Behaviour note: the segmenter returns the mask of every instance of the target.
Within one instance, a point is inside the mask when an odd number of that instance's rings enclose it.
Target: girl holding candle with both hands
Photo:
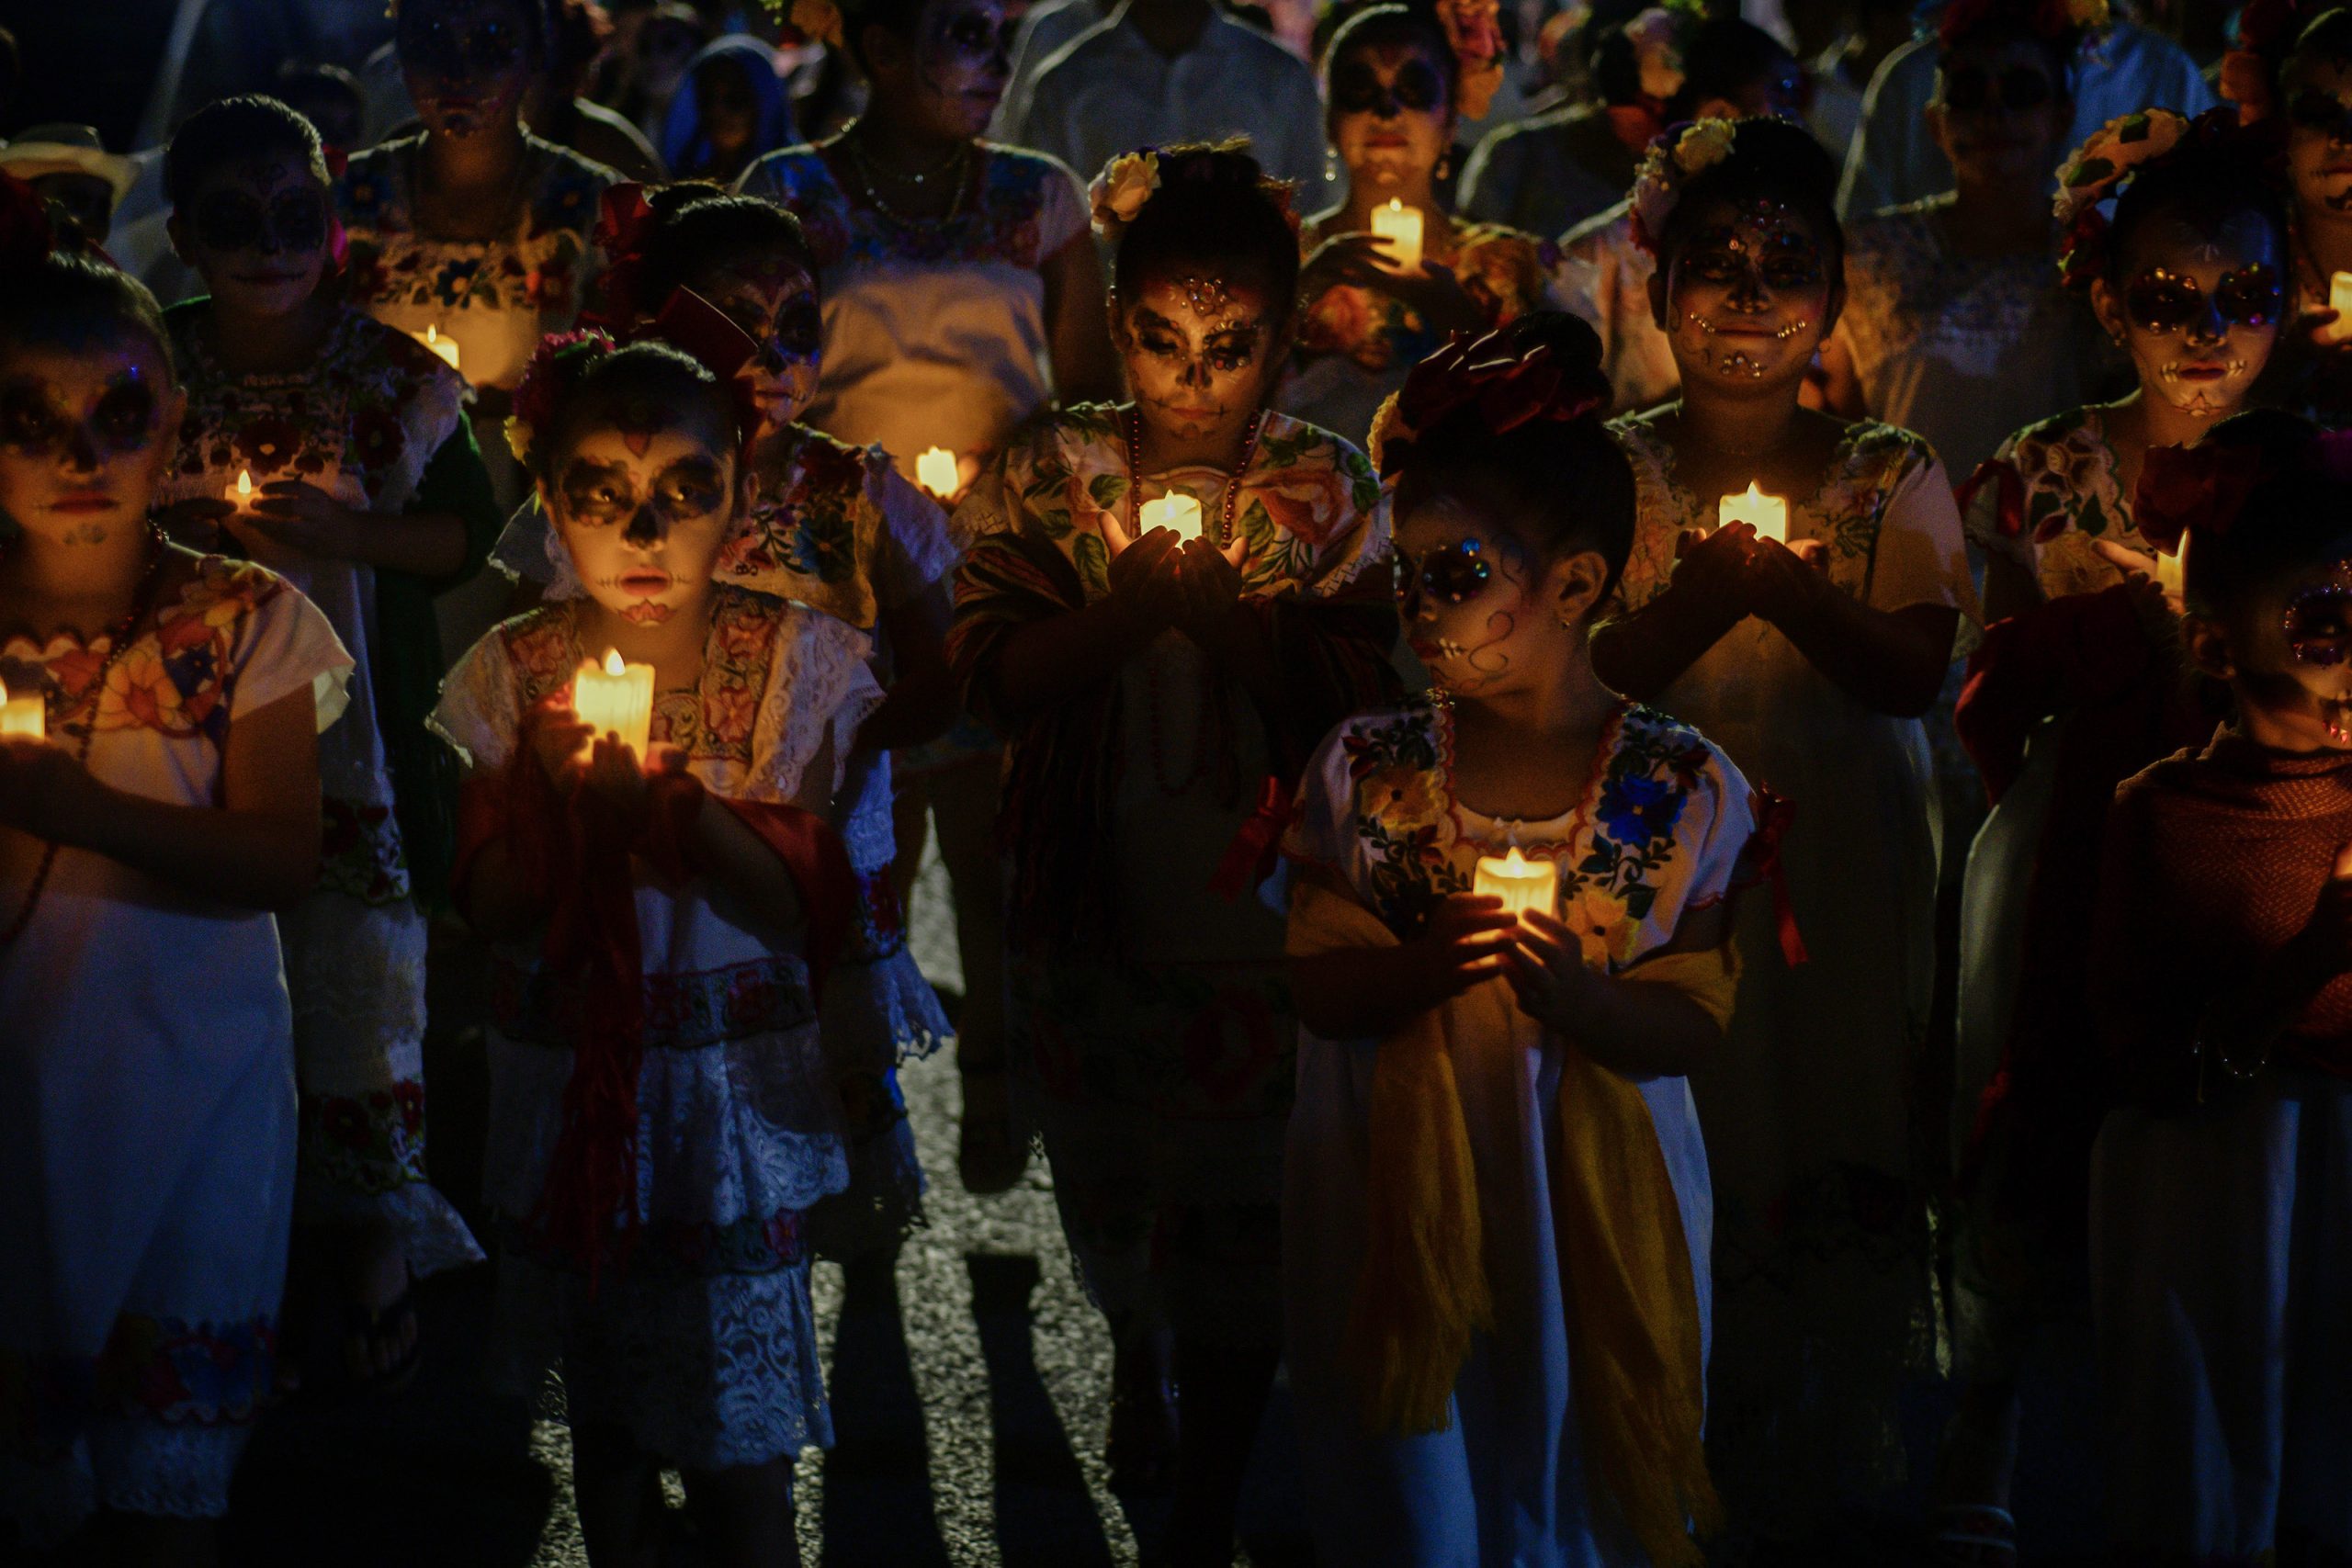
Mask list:
[[[1346,171],[1341,201],[1305,225],[1300,340],[1279,401],[1285,412],[1352,437],[1368,429],[1373,413],[1409,369],[1456,332],[1481,333],[1543,303],[1559,256],[1544,241],[1498,225],[1456,223],[1436,197],[1460,117],[1482,118],[1500,72],[1470,0],[1433,6],[1420,0],[1413,6],[1383,5],[1358,11],[1335,34],[1325,54],[1326,132]],[[1392,242],[1373,232],[1393,220],[1412,239]]]
[[[1318,1552],[1330,1562],[1697,1565],[1691,1529],[1717,1522],[1702,1437],[1713,1224],[1707,1156],[1686,1075],[1722,1049],[1738,967],[1728,895],[1749,872],[1757,808],[1739,770],[1694,729],[1605,687],[1591,664],[1589,626],[1609,600],[1635,536],[1635,474],[1601,422],[1608,389],[1596,334],[1576,318],[1544,311],[1423,362],[1381,417],[1374,445],[1396,512],[1396,578],[1407,635],[1437,686],[1431,697],[1345,719],[1307,768],[1293,828],[1289,948],[1303,1037],[1283,1198],[1285,1342]],[[1522,846],[1547,895],[1523,917],[1486,894],[1491,871]]]
[[[1376,573],[1387,543],[1377,480],[1353,446],[1265,408],[1287,347],[1299,255],[1287,196],[1238,148],[1174,147],[1114,159],[1098,184],[1096,209],[1114,254],[1114,333],[1137,396],[1132,406],[1084,405],[1032,423],[978,481],[957,514],[976,541],[960,572],[949,656],[973,709],[1012,739],[1002,831],[1010,863],[1015,1085],[1035,1102],[1066,1235],[1118,1348],[1109,1450],[1120,1484],[1164,1478],[1176,1420],[1167,1359],[1171,1339],[1182,1403],[1173,1534],[1178,1562],[1229,1561],[1234,1501],[1279,1353],[1278,1269],[1283,1130],[1292,1100],[1294,1043],[1279,918],[1246,897],[1261,855],[1272,852],[1295,770],[1336,718],[1393,693],[1393,622]],[[1201,536],[1138,526],[1144,505],[1176,492],[1196,502]]]
[[[658,1551],[661,1468],[681,1469],[707,1554],[723,1564],[796,1562],[790,1476],[798,1449],[831,1438],[810,1302],[804,1214],[849,1180],[843,1109],[823,1059],[815,999],[854,913],[854,874],[830,818],[858,728],[882,700],[865,636],[830,615],[713,581],[714,570],[750,499],[741,445],[748,416],[729,381],[669,345],[584,335],[546,343],[517,391],[514,437],[584,596],[557,599],[492,631],[453,670],[434,720],[469,766],[456,897],[509,971],[490,1043],[493,1097],[486,1194],[504,1230],[499,1325],[525,1386],[560,1356],[572,1431],[575,1487],[587,1551],[599,1564],[647,1562]],[[650,757],[578,721],[569,705],[575,671],[609,649],[650,672]]]
[[[46,739],[0,738],[0,1410],[16,1437],[0,1456],[0,1529],[30,1551],[52,1550],[96,1509],[105,1517],[67,1551],[75,1561],[209,1562],[239,1455],[275,1384],[276,1332],[297,1179],[292,1030],[273,910],[293,909],[316,890],[321,837],[318,736],[342,714],[352,668],[323,615],[270,570],[169,545],[148,520],[173,457],[183,402],[161,313],[143,288],[96,257],[51,252],[43,206],[20,181],[0,180],[0,509],[12,524],[0,553],[0,675],[12,694],[43,698]]]
[[[807,423],[842,441],[884,449],[911,481],[922,454],[938,447],[957,468],[954,482],[926,487],[951,502],[1019,424],[1046,406],[1116,398],[1120,381],[1104,320],[1102,271],[1078,178],[1055,159],[980,140],[1010,78],[1006,50],[1014,23],[1000,0],[804,0],[791,7],[794,23],[854,57],[870,85],[863,112],[836,136],[763,157],[741,177],[740,189],[789,208],[808,231],[823,294],[825,361]],[[972,1191],[1004,1191],[1018,1179],[1028,1158],[1027,1134],[1011,1117],[1005,1053],[1002,896],[994,836],[1001,747],[984,724],[961,715],[947,735],[906,747],[895,761],[901,892],[911,883],[930,818],[953,891],[965,994],[957,1022],[959,1175]]]
[[[2288,240],[2276,137],[2220,109],[2193,121],[2154,109],[2115,121],[2085,144],[2062,172],[2062,277],[2081,292],[2137,369],[2140,387],[2117,402],[2075,410],[2019,431],[1965,488],[1968,531],[1984,555],[1987,627],[1957,711],[1958,728],[1997,804],[1970,852],[1964,887],[1958,1122],[1964,1155],[1953,1271],[1954,1369],[1962,1393],[1941,1464],[1939,1535],[1952,1552],[2015,1540],[2007,1500],[2017,1450],[2018,1376],[2041,1331],[2088,1316],[2086,1222],[2090,1147],[2107,1096],[2080,939],[2097,908],[2098,851],[2116,785],[2165,755],[2210,737],[2215,714],[2178,670],[2180,565],[2158,472],[2165,449],[2192,447],[2245,405],[2280,334]]]
[[[1931,974],[1936,859],[1928,748],[1919,717],[1935,700],[1973,598],[1949,479],[1919,438],[1884,424],[1844,423],[1798,406],[1813,352],[1834,327],[1842,297],[1834,164],[1798,125],[1763,118],[1697,122],[1656,142],[1634,190],[1637,230],[1657,258],[1649,299],[1682,379],[1680,400],[1616,425],[1636,477],[1639,521],[1610,617],[1595,635],[1594,661],[1606,682],[1700,728],[1756,782],[1792,801],[1796,815],[1779,844],[1787,897],[1750,902],[1735,928],[1743,973],[1725,1046],[1692,1072],[1718,1200],[1709,1449],[1735,1530],[1745,1540],[1806,1540],[1840,1503],[1899,1476],[1893,1403],[1905,1376],[1930,1369],[1934,1345],[1925,1179],[1913,1122]],[[1785,500],[1786,542],[1717,521],[1722,498],[1750,485]]]
[[[335,300],[328,176],[315,130],[275,98],[217,101],[191,116],[175,134],[166,164],[175,241],[208,292],[165,312],[189,405],[163,493],[166,525],[231,540],[238,551],[288,576],[328,616],[356,664],[348,711],[320,742],[326,822],[319,890],[278,919],[293,1007],[302,1134],[297,1193],[296,1303],[334,1303],[334,1357],[343,1380],[382,1382],[403,1376],[418,1348],[410,1280],[481,1258],[462,1220],[425,1179],[425,909],[443,906],[455,832],[456,770],[447,748],[424,728],[442,673],[434,596],[470,578],[485,558],[501,519],[465,414],[465,380],[413,338]],[[310,1348],[316,1324],[289,1324],[288,1348],[326,1382]],[[239,476],[254,481],[251,501],[234,500]]]
[[[821,344],[817,269],[797,220],[772,202],[689,186],[646,191],[630,185],[609,192],[596,239],[610,261],[594,315],[623,336],[670,337],[712,357],[741,360],[734,378],[756,417],[745,451],[752,499],[718,564],[720,581],[821,609],[874,637],[874,671],[888,695],[861,728],[841,793],[840,821],[859,882],[858,918],[825,994],[825,1045],[850,1111],[852,1186],[810,1215],[808,1233],[820,1257],[879,1261],[885,1275],[903,1232],[919,1219],[923,1181],[895,1070],[903,1058],[926,1055],[950,1039],[951,1025],[909,951],[893,868],[891,749],[936,738],[952,721],[955,701],[943,650],[956,551],[938,502],[903,479],[878,449],[857,450],[798,422],[819,382]],[[499,548],[500,560],[564,598],[582,592],[560,539],[536,511],[517,518]]]

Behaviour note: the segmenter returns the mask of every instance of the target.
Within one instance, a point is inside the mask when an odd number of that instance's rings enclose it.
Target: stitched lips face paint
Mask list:
[[[1147,428],[1188,443],[1238,435],[1262,402],[1279,369],[1272,354],[1274,329],[1263,294],[1256,288],[1191,275],[1146,280],[1122,311],[1119,347]]]
[[[706,410],[665,411],[626,401],[590,415],[560,461],[543,496],[581,581],[598,604],[637,624],[661,624],[707,592],[721,546],[737,512],[737,473],[731,434]]]
[[[2131,237],[2121,299],[2121,335],[2146,393],[2201,420],[2216,420],[2239,411],[2273,351],[2285,305],[2279,239],[2267,221],[2253,212],[2233,214],[2212,234],[2168,212],[2155,213],[2136,226]]]
[[[1831,296],[1830,258],[1803,215],[1774,200],[1713,202],[1669,261],[1668,328],[1670,344],[1686,378],[1736,386],[1803,372],[1823,336]]]
[[[32,534],[62,542],[70,533],[85,542],[141,521],[173,453],[169,438],[178,408],[158,348],[140,334],[121,332],[64,347],[17,347],[0,367],[0,513]]]

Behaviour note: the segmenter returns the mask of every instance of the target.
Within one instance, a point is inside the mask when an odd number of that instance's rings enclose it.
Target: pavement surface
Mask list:
[[[944,1055],[908,1067],[901,1079],[930,1183],[926,1224],[906,1244],[892,1278],[819,1264],[813,1278],[838,1437],[832,1450],[803,1455],[797,1493],[804,1560],[842,1568],[1114,1568],[1157,1559],[1165,1505],[1111,1494],[1102,1455],[1112,1350],[1101,1319],[1075,1280],[1042,1158],[1012,1192],[982,1200],[965,1193],[954,1174],[958,1086],[952,1060]],[[223,1546],[227,1563],[381,1568],[563,1568],[585,1563],[571,1495],[569,1435],[552,1392],[535,1409],[487,1391],[481,1362],[491,1316],[492,1269],[481,1267],[424,1282],[418,1294],[429,1355],[413,1387],[391,1400],[338,1409],[299,1401],[272,1414],[248,1450]],[[479,1186],[468,1150],[481,1147],[479,1053],[436,1031],[433,1060],[435,1178],[462,1205]],[[952,997],[962,981],[936,866],[919,884],[910,922],[924,971]],[[1305,1561],[1280,1461],[1261,1464],[1248,1509],[1272,1527],[1253,1527],[1258,1564]],[[1276,1412],[1262,1452],[1279,1453],[1283,1418]],[[466,1009],[435,996],[436,1018]],[[675,1555],[695,1561],[690,1540]]]

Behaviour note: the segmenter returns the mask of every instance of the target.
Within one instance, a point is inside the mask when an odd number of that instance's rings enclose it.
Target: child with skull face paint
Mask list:
[[[0,1417],[17,1437],[0,1454],[0,1531],[31,1552],[51,1550],[95,1508],[110,1514],[102,1540],[75,1548],[141,1561],[212,1561],[210,1537],[252,1424],[274,1392],[276,1336],[294,1187],[297,1115],[289,1014],[275,919],[316,888],[321,834],[317,736],[343,713],[352,665],[322,615],[272,571],[167,544],[147,519],[173,457],[183,402],[161,313],[142,287],[95,258],[50,254],[40,204],[20,182],[0,180],[0,675],[12,697],[41,700],[47,739],[0,738]]]
[[[1299,344],[1279,402],[1285,412],[1351,435],[1367,428],[1382,400],[1400,387],[1407,372],[1457,331],[1476,335],[1545,303],[1559,254],[1545,242],[1497,224],[1457,224],[1438,203],[1433,187],[1451,149],[1457,117],[1485,104],[1464,101],[1464,85],[1480,78],[1462,68],[1440,13],[1386,4],[1358,11],[1335,34],[1326,54],[1327,130],[1347,170],[1340,204],[1304,226]],[[1399,270],[1370,229],[1374,211],[1394,198],[1424,217],[1423,261],[1413,270]]]
[[[1245,152],[1192,147],[1134,153],[1107,170],[1098,207],[1116,250],[1114,330],[1137,395],[1134,405],[1085,405],[1031,424],[983,475],[957,513],[976,540],[958,575],[950,660],[972,708],[1011,739],[1001,831],[1009,861],[1014,1085],[1036,1111],[1067,1236],[1119,1347],[1111,1445],[1114,1472],[1134,1481],[1164,1465],[1170,1400],[1157,1359],[1172,1335],[1183,1396],[1176,1524],[1181,1560],[1226,1560],[1233,1501],[1277,1354],[1278,1191],[1294,1053],[1280,919],[1237,895],[1277,829],[1289,779],[1336,717],[1393,692],[1394,625],[1372,572],[1386,551],[1385,510],[1370,467],[1346,442],[1264,408],[1284,353],[1298,262],[1284,186],[1268,185]],[[1188,542],[1141,524],[1145,504],[1174,494],[1195,502],[1204,536]]]
[[[808,1293],[805,1213],[848,1181],[843,1108],[823,1060],[817,1000],[854,913],[853,873],[831,818],[859,725],[881,701],[865,636],[825,614],[714,581],[716,563],[750,501],[736,400],[713,373],[667,344],[550,338],[518,391],[514,435],[584,596],[557,599],[492,631],[453,670],[434,721],[468,761],[465,832],[453,885],[461,908],[497,949],[503,1004],[490,1038],[493,1118],[485,1190],[504,1230],[501,1325],[526,1387],[560,1355],[574,1436],[575,1487],[592,1561],[639,1562],[659,1535],[657,1466],[681,1467],[707,1545],[728,1563],[795,1562],[790,1491],[792,1456],[831,1437]],[[609,650],[654,671],[650,759],[574,719],[569,687],[582,663]]]
[[[1345,719],[1307,768],[1285,848],[1294,861],[1288,939],[1302,1027],[1298,1100],[1289,1129],[1284,1196],[1285,1350],[1319,1555],[1331,1562],[1698,1564],[1690,1527],[1713,1522],[1702,1432],[1713,1219],[1706,1156],[1685,1074],[1721,1044],[1736,975],[1728,897],[1745,880],[1759,807],[1736,768],[1693,729],[1603,687],[1590,662],[1589,633],[1634,537],[1634,474],[1601,422],[1607,389],[1596,335],[1575,317],[1536,313],[1421,364],[1384,413],[1374,442],[1397,508],[1396,577],[1408,634],[1437,682],[1431,697]],[[1482,858],[1521,849],[1558,875],[1555,900],[1521,919],[1474,891]]]
[[[1893,426],[1844,423],[1799,407],[1804,375],[1840,306],[1840,231],[1831,208],[1835,169],[1815,141],[1791,121],[1702,122],[1661,139],[1637,187],[1636,212],[1658,259],[1649,295],[1683,382],[1680,401],[1616,425],[1638,479],[1639,522],[1611,619],[1596,634],[1595,662],[1609,683],[1701,728],[1753,779],[1792,801],[1796,818],[1780,844],[1788,899],[1743,910],[1736,938],[1745,964],[1727,1047],[1692,1073],[1720,1201],[1709,1450],[1736,1529],[1747,1537],[1805,1541],[1846,1496],[1890,1483],[1894,1390],[1933,1362],[1926,1177],[1914,1148],[1913,1088],[1932,980],[1936,861],[1929,760],[1921,716],[1935,701],[1973,595],[1949,479],[1923,441]],[[1717,527],[1718,502],[1753,485],[1783,502],[1786,543],[1737,522]]]
[[[2091,1258],[2106,1443],[2108,1540],[2129,1561],[2203,1562],[2341,1561],[2352,1549],[2342,1482],[2352,1470],[2352,1364],[2346,1356],[2342,1316],[2352,1258],[2352,450],[2294,416],[2256,412],[2225,422],[2195,448],[2152,451],[2136,494],[2140,527],[2188,538],[2186,644],[2198,670],[2230,687],[2237,715],[2204,745],[2153,765],[2118,790],[2108,828],[2087,970],[2118,1099],[2099,1132],[2091,1180]]]
[[[2018,1372],[2041,1330],[2088,1318],[2086,1224],[2090,1147],[2105,1101],[2089,987],[2078,947],[2098,899],[2098,854],[2115,786],[2152,762],[2210,734],[2213,713],[2178,669],[2178,593],[2154,582],[2156,547],[2132,500],[2146,461],[2159,448],[2193,446],[2245,404],[2280,333],[2287,232],[2274,136],[2217,110],[2193,122],[2156,109],[2114,123],[2068,161],[2062,177],[2062,276],[2083,293],[2139,371],[2139,389],[2116,402],[2075,410],[2018,432],[1962,490],[1968,531],[1984,557],[1988,628],[1970,664],[1955,722],[1996,802],[1968,856],[1962,903],[1955,1135],[1964,1152],[1953,1283],[1959,1408],[1946,1438],[1939,1483],[1946,1539],[2009,1540]]]
[[[165,313],[189,406],[163,491],[164,524],[209,539],[225,532],[236,550],[285,574],[325,612],[357,664],[350,710],[320,743],[327,826],[319,890],[278,919],[293,1006],[302,1134],[297,1195],[300,1294],[347,1296],[368,1331],[334,1348],[349,1378],[389,1378],[413,1358],[415,1325],[407,1279],[481,1258],[472,1235],[424,1175],[425,909],[443,904],[455,827],[455,768],[446,747],[424,729],[442,674],[433,597],[471,577],[486,556],[499,514],[466,417],[464,379],[412,338],[334,300],[328,176],[315,130],[277,100],[248,96],[208,105],[180,127],[166,162],[174,240],[209,292]],[[324,1269],[343,1277],[314,1288],[309,1277]],[[288,1343],[300,1353],[308,1324],[295,1324]],[[248,502],[232,493],[241,475],[254,487]]]
[[[903,1059],[926,1055],[951,1038],[950,1023],[909,953],[893,867],[890,746],[936,736],[954,712],[943,640],[950,612],[948,579],[958,558],[938,503],[899,477],[878,448],[859,451],[797,422],[816,388],[820,347],[815,269],[797,220],[771,202],[686,186],[649,192],[625,185],[608,193],[596,241],[611,260],[595,315],[631,335],[675,333],[690,346],[732,324],[748,356],[735,374],[738,396],[757,416],[744,452],[752,499],[716,565],[719,581],[821,609],[874,637],[874,671],[889,696],[864,725],[840,795],[840,817],[859,880],[859,920],[826,991],[824,1042],[857,1123],[852,1130],[852,1189],[812,1213],[808,1232],[820,1256],[839,1260],[887,1251],[919,1217],[923,1180],[894,1070]],[[502,563],[566,596],[582,592],[560,539],[536,507],[517,515],[498,551]]]

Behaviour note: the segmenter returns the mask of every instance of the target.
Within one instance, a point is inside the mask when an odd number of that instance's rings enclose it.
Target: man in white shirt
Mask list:
[[[1951,190],[1955,180],[1949,164],[1928,132],[1923,111],[1934,94],[1940,44],[1930,35],[1898,48],[1883,62],[1864,98],[1860,129],[1849,152],[1839,196],[1840,216],[1850,221]],[[2193,117],[2217,101],[2193,59],[2169,38],[2120,18],[2102,33],[2087,38],[2077,54],[2074,122],[2066,150],[2078,146],[2112,118],[2150,107],[2167,107]]]
[[[1114,155],[1140,147],[1249,136],[1255,157],[1269,175],[1316,188],[1323,176],[1323,109],[1314,76],[1306,64],[1270,38],[1226,17],[1207,0],[1128,0],[1120,9],[1063,47],[1041,69],[1012,139],[1019,144],[1055,156],[1089,180]],[[1302,210],[1314,210],[1312,196],[1302,201]]]
[[[1028,106],[1030,92],[1044,66],[1067,44],[1105,18],[1098,0],[1040,0],[1022,17],[1012,51],[1012,74],[990,124],[989,138],[1002,142],[1014,138]]]

